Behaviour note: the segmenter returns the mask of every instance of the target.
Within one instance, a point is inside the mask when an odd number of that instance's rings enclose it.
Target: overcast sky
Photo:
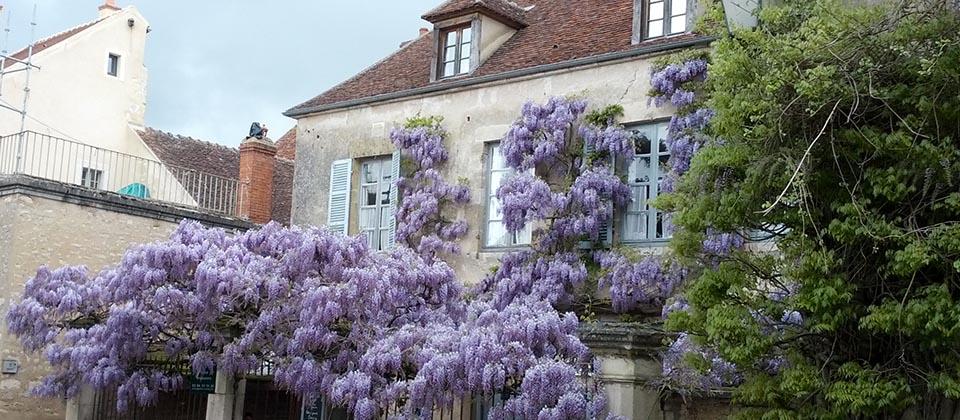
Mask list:
[[[276,139],[295,124],[293,120],[281,115],[283,111],[318,94],[355,74],[398,48],[400,42],[417,37],[418,28],[429,25],[418,17],[442,0],[117,0],[120,7],[134,4],[149,21],[152,29],[147,41],[146,62],[149,70],[147,124],[157,129],[234,146],[238,145],[253,121],[265,122],[271,130],[270,136]],[[20,49],[29,42],[29,23],[34,3],[38,6],[38,39],[94,19],[102,0],[0,0],[4,7],[3,24],[11,16],[10,52]]]

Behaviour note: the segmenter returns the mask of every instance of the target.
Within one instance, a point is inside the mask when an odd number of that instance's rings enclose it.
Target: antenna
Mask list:
[[[12,13],[7,12],[6,24],[3,30],[5,32],[4,36],[4,40],[2,48],[2,54],[4,55],[8,54],[8,50],[9,40],[11,29],[10,31]],[[3,10],[2,6],[0,6],[0,12],[4,11]]]
[[[22,171],[23,149],[26,135],[25,128],[27,113],[27,109],[30,93],[30,80],[31,70],[35,67],[32,63],[33,54],[35,39],[35,32],[37,24],[37,2],[34,3],[32,19],[30,23],[31,27],[31,31],[30,42],[27,48],[27,55],[25,63],[21,61],[25,66],[25,74],[24,93],[22,105],[20,110],[21,120],[19,136],[17,147],[15,173],[19,173]],[[3,54],[4,58],[8,58],[6,54]],[[3,68],[0,68],[0,72],[2,72]]]

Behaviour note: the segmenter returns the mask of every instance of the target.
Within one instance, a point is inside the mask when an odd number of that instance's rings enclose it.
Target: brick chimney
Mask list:
[[[240,183],[239,216],[258,224],[266,224],[271,220],[272,214],[274,173],[276,159],[277,147],[266,135],[261,138],[250,136],[243,141],[239,148],[239,179]]]
[[[103,4],[98,7],[98,12],[99,18],[103,18],[112,14],[117,11],[122,9],[116,5],[116,0],[105,0]]]

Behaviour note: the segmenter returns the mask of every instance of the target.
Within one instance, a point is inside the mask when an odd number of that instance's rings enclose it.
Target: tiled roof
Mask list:
[[[525,26],[524,15],[525,11],[523,7],[513,2],[506,0],[450,0],[423,15],[422,18],[430,22],[438,22],[442,20],[463,15],[477,11],[481,11],[506,21],[510,26],[519,27]]]
[[[295,160],[296,154],[296,127],[289,129],[276,143],[277,149],[277,157],[280,158],[290,160]]]
[[[237,179],[239,175],[239,150],[234,148],[161,131],[149,128],[138,133],[142,140],[165,165],[189,169],[230,179]],[[289,224],[291,211],[293,172],[294,161],[280,158],[276,162],[273,184],[273,194],[272,219],[283,224]],[[194,196],[198,195],[191,191]]]
[[[33,54],[35,55],[44,50],[54,46],[63,41],[102,21],[104,17],[72,28],[49,37],[33,43]],[[26,61],[29,53],[28,46],[10,55],[12,57],[19,60]],[[4,68],[17,64],[15,61],[9,60],[4,62]]]
[[[340,104],[390,94],[397,94],[422,88],[434,88],[439,90],[468,82],[472,79],[529,69],[594,57],[676,43],[705,38],[699,35],[690,34],[647,41],[632,45],[634,0],[524,0],[519,6],[525,8],[524,17],[527,26],[520,29],[472,73],[466,76],[430,82],[434,42],[431,34],[422,36],[348,80],[285,112],[289,116],[305,115],[318,108],[336,108]],[[442,11],[447,7],[469,5],[477,0],[453,0],[430,12]]]

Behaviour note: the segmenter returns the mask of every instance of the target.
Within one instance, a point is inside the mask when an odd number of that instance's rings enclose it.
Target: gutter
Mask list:
[[[714,41],[715,37],[704,36],[696,38],[664,43],[566,61],[558,63],[553,63],[488,75],[458,80],[406,90],[327,104],[306,107],[298,109],[293,107],[282,114],[292,118],[303,117],[311,114],[338,109],[370,104],[413,96],[428,94],[458,88],[471,86],[554,71],[651,54],[676,49],[706,45]]]

